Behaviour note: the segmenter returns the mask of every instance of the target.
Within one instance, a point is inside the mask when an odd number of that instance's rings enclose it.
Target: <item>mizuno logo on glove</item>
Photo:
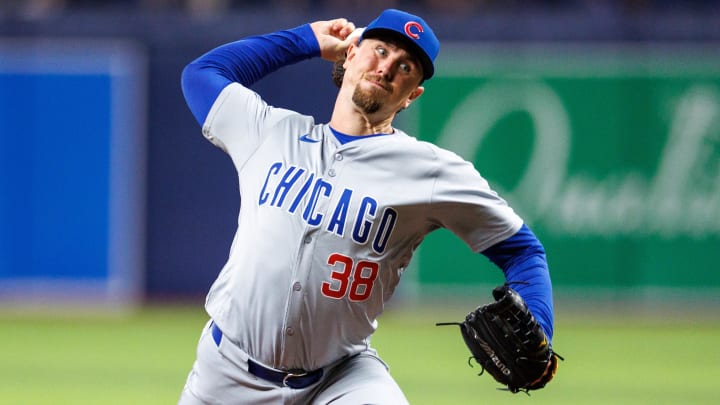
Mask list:
[[[492,349],[485,341],[479,340],[478,343],[485,352],[502,373],[507,376],[511,375],[511,370],[506,367]]]

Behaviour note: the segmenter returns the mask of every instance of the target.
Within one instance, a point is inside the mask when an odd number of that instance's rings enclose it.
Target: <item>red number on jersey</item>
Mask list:
[[[351,258],[337,253],[329,255],[328,264],[332,266],[339,266],[339,269],[332,272],[330,278],[338,282],[337,288],[333,288],[332,283],[328,282],[323,282],[321,291],[325,296],[336,299],[341,299],[346,293],[348,288],[353,267],[353,262]]]
[[[370,297],[374,284],[379,272],[379,267],[378,263],[369,261],[359,261],[356,266],[350,257],[337,253],[332,253],[328,259],[328,264],[338,268],[330,274],[330,278],[335,282],[322,282],[321,289],[323,295],[335,299],[340,299],[347,295],[351,301],[364,301]]]
[[[349,296],[350,301],[363,301],[369,298],[372,291],[373,284],[378,274],[379,267],[377,263],[368,261],[361,261],[356,264],[353,279],[350,289]]]

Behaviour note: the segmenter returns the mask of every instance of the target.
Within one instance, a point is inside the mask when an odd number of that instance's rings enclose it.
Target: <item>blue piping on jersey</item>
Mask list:
[[[390,134],[380,133],[368,135],[358,136],[348,135],[343,133],[336,130],[331,127],[329,127],[332,132],[336,138],[341,144],[345,144],[350,142],[365,138],[382,136],[387,135],[392,135]]]

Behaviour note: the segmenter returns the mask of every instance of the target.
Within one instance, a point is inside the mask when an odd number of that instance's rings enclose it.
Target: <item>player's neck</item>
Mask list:
[[[349,107],[346,103],[344,107],[337,104],[336,105],[329,123],[331,127],[338,131],[348,135],[357,136],[363,136],[383,133],[388,134],[393,132],[392,123],[394,116],[381,117],[365,114],[359,110],[353,105]]]

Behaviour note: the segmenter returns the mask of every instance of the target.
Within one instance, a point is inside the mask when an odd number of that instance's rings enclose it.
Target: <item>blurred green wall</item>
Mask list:
[[[530,225],[545,245],[555,285],[578,287],[720,288],[720,53],[710,47],[647,45],[531,45],[515,46],[505,44],[501,47],[452,45],[445,47],[437,75],[426,84],[426,92],[418,101],[413,118],[420,137],[451,149],[474,163],[479,171]],[[418,253],[419,283],[428,286],[464,285],[502,281],[500,272],[481,270],[492,265],[483,257],[472,253],[458,238],[443,230],[429,236]]]

